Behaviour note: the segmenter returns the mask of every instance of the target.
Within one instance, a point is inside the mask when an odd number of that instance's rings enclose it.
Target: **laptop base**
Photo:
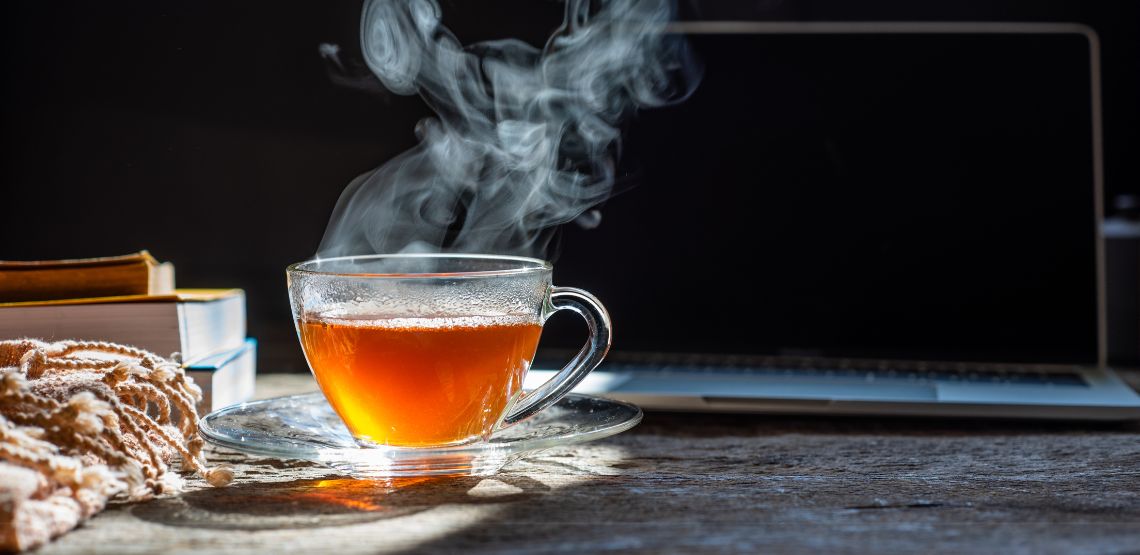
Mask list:
[[[886,378],[835,377],[791,370],[774,372],[769,369],[758,373],[673,370],[638,370],[596,371],[575,388],[576,392],[598,394],[633,403],[650,410],[710,412],[900,416],[926,416],[1113,421],[1140,419],[1140,397],[1112,371],[1094,368],[1065,368],[1066,372],[1079,376],[1081,383],[1073,383],[1067,378],[1058,383],[985,382],[949,379],[923,379],[902,375]],[[554,374],[548,370],[533,370],[527,375],[526,388],[537,386]]]

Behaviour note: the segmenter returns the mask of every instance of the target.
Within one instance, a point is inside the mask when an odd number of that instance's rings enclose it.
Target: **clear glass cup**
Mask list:
[[[597,299],[583,290],[552,286],[552,264],[538,259],[474,254],[403,254],[343,257],[295,263],[286,269],[292,310],[303,352],[323,394],[359,443],[364,446],[437,447],[485,440],[496,430],[520,422],[558,401],[602,361],[609,348],[611,336],[609,315]],[[535,354],[543,323],[558,310],[570,310],[584,317],[589,327],[589,340],[567,366],[538,388],[524,394],[521,386]]]

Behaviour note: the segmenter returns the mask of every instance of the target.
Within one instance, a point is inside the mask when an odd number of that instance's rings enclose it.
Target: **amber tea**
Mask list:
[[[510,402],[520,394],[524,376],[533,358],[541,332],[540,323],[476,317],[455,318],[385,319],[357,316],[350,319],[318,317],[299,321],[300,339],[315,376],[327,398],[355,436],[382,445],[415,446],[461,443],[478,437],[494,427]]]

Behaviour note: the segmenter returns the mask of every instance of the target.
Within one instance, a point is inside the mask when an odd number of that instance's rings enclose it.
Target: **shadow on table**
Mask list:
[[[280,482],[254,482],[236,483],[226,488],[206,488],[137,505],[131,508],[131,514],[140,519],[165,525],[228,530],[264,530],[323,527],[362,523],[414,514],[440,505],[459,504],[507,503],[529,499],[551,489],[539,481],[523,476],[503,476],[495,479],[509,486],[509,491],[483,496],[470,493],[484,479],[468,477],[438,478],[407,478],[373,481],[336,477],[327,479]]]

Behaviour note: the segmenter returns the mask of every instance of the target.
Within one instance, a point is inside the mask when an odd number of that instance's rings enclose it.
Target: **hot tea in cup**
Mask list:
[[[608,314],[596,299],[584,291],[551,286],[552,265],[537,259],[475,255],[379,255],[318,260],[296,264],[288,269],[291,303],[303,351],[324,395],[360,444],[368,446],[429,447],[460,444],[487,438],[495,429],[521,421],[557,401],[603,360],[610,338]],[[554,311],[568,308],[588,320],[591,339],[572,362],[547,383],[524,396],[521,385],[536,351],[543,324]]]

